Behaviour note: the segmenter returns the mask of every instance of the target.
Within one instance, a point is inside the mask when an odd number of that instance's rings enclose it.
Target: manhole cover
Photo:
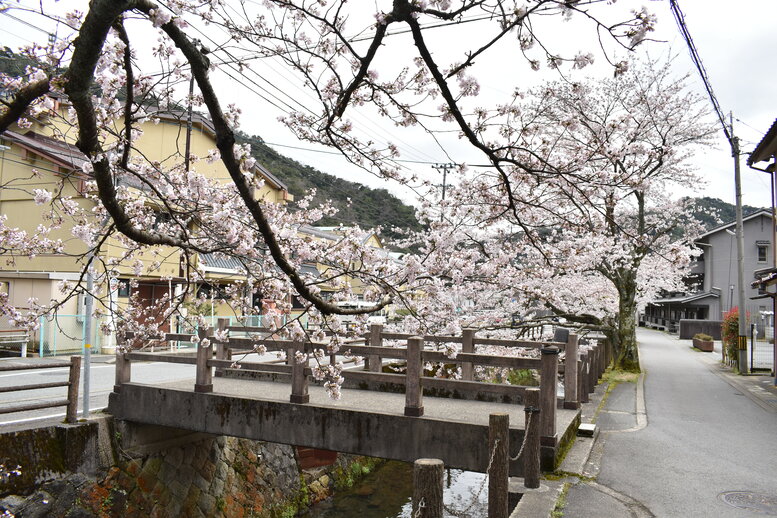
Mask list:
[[[769,496],[747,491],[730,491],[719,494],[719,497],[722,501],[731,506],[736,508],[745,509],[770,515],[777,515],[777,497]]]

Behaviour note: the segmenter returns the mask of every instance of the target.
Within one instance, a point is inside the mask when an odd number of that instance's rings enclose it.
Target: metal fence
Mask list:
[[[88,339],[84,336],[86,327],[84,315],[56,315],[40,317],[40,328],[28,343],[28,354],[34,354],[41,357],[65,355],[82,355],[87,343],[91,344],[93,353],[99,353],[104,347],[109,348],[115,346],[115,337],[100,332],[100,325],[104,319],[95,318],[92,322],[92,336]],[[229,325],[255,327],[262,327],[268,318],[261,315],[256,315],[245,317],[233,316],[227,317],[211,316],[205,317],[206,325],[215,327],[219,318],[229,318]],[[174,332],[196,334],[197,327],[188,326],[181,321],[181,323],[173,322]],[[167,344],[176,349],[194,348],[195,344],[181,341]]]
[[[91,344],[93,350],[98,351],[105,345],[109,345],[105,341],[109,338],[99,332],[101,319],[93,319],[92,328],[92,335],[88,341],[85,335],[86,320],[83,315],[61,315],[57,315],[40,317],[40,325],[35,346],[37,355],[41,357],[48,356],[83,354],[86,343]]]
[[[774,345],[766,340],[757,340],[754,342],[750,341],[750,346],[748,351],[750,367],[751,370],[772,370],[774,359]]]

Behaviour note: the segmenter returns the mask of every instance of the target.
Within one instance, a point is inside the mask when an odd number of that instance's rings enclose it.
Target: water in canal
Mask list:
[[[334,497],[312,507],[304,518],[411,518],[412,464],[393,461],[389,461],[374,470],[351,488],[336,493]],[[444,499],[446,507],[445,516],[461,518],[468,517],[481,517],[487,514],[487,485],[484,474],[455,470],[446,470]]]

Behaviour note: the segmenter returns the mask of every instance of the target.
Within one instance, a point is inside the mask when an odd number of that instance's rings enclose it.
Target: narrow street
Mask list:
[[[758,404],[743,391],[732,386],[718,371],[719,352],[705,353],[693,351],[688,340],[679,340],[662,332],[639,329],[638,334],[644,378],[644,390],[636,383],[621,383],[610,395],[597,420],[602,433],[587,465],[596,482],[575,484],[568,492],[564,516],[580,518],[605,517],[737,517],[777,515],[777,473],[777,406]],[[751,492],[771,497],[767,502],[739,495],[737,502],[761,506],[760,512],[738,508],[726,503],[721,494],[733,491]],[[643,393],[647,419],[638,417]]]

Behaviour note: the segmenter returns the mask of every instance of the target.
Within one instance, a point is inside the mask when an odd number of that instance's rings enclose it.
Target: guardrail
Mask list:
[[[0,372],[46,369],[69,367],[69,375],[67,381],[61,381],[4,387],[0,387],[0,393],[5,393],[59,387],[68,387],[67,399],[40,402],[21,405],[5,406],[0,406],[0,414],[4,414],[56,407],[66,406],[66,422],[75,423],[77,419],[77,411],[78,393],[80,377],[81,357],[73,356],[69,362],[56,362],[40,364],[12,365],[0,365]]]
[[[438,389],[451,392],[485,393],[525,403],[527,386],[479,382],[474,379],[475,366],[538,370],[540,375],[541,436],[556,437],[555,410],[559,403],[557,399],[557,380],[560,366],[564,373],[564,397],[561,407],[576,410],[593,390],[609,362],[607,350],[599,345],[579,353],[577,334],[570,333],[567,342],[535,342],[520,340],[477,338],[475,330],[465,329],[461,336],[413,336],[408,334],[384,333],[380,324],[374,324],[363,338],[356,338],[342,345],[338,353],[367,357],[366,370],[345,370],[340,374],[346,379],[357,383],[390,384],[404,386],[406,397],[404,413],[409,416],[423,416],[423,389]],[[313,371],[310,367],[310,354],[315,350],[326,349],[327,343],[302,342],[276,338],[268,328],[229,326],[226,319],[220,319],[216,329],[199,330],[196,357],[131,351],[117,354],[115,392],[121,391],[121,384],[131,382],[131,361],[156,361],[196,365],[195,392],[209,392],[213,390],[213,377],[234,366],[231,356],[236,351],[249,352],[262,345],[267,351],[285,351],[287,364],[257,362],[240,362],[240,370],[278,375],[291,379],[290,402],[302,404],[309,402],[308,383]],[[539,358],[479,354],[475,352],[478,345],[539,349]],[[461,365],[462,379],[443,379],[423,375],[423,365],[427,362]],[[405,362],[405,373],[382,373],[383,359],[393,359]],[[454,354],[425,348],[425,344],[461,344]],[[223,342],[216,338],[216,330],[247,333],[257,336],[231,337]],[[193,341],[194,335],[162,335],[154,339]],[[388,347],[385,340],[404,341],[405,347]],[[302,361],[295,360],[296,352],[307,353]],[[559,360],[561,350],[566,351],[563,365]],[[329,362],[335,363],[335,353],[330,353]]]
[[[27,346],[30,338],[28,332],[15,329],[8,329],[6,330],[0,330],[0,348],[5,349],[6,346],[18,344],[21,357],[27,357]]]

